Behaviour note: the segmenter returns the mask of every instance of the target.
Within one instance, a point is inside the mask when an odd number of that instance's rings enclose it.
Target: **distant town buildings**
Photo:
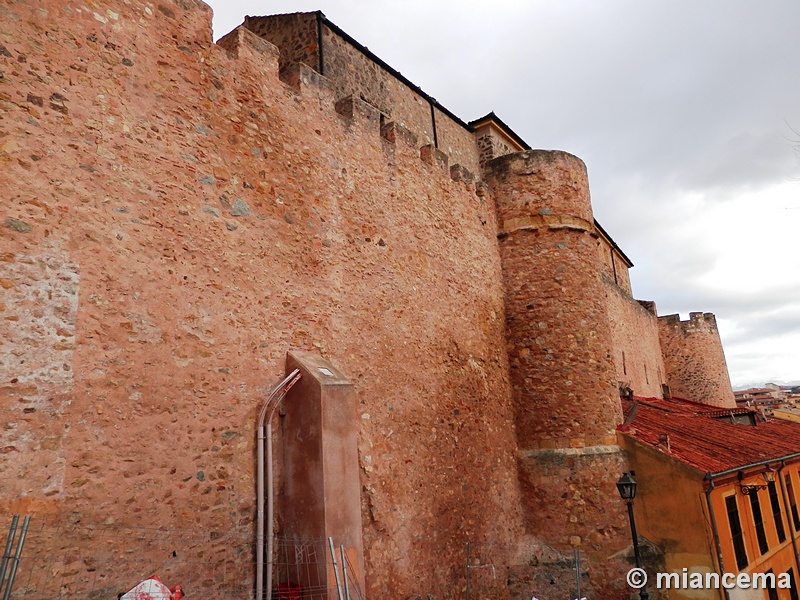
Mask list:
[[[760,388],[750,388],[743,390],[734,390],[734,396],[738,406],[754,407],[758,408],[771,409],[780,407],[785,408],[791,407],[800,400],[800,386],[786,385],[780,385],[772,383],[768,383]]]

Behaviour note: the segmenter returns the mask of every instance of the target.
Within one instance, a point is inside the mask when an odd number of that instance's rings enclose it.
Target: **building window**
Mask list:
[[[796,585],[795,576],[793,568],[790,568],[788,571],[790,582],[790,600],[800,600],[798,596]]]
[[[768,593],[768,600],[779,600],[779,598],[776,587],[772,585],[767,589]],[[768,575],[773,574],[773,570],[769,569],[767,572]],[[767,581],[770,581],[769,577]]]
[[[779,543],[782,543],[786,541],[786,537],[777,490],[777,488],[774,482],[769,482],[768,485],[770,501],[774,520]]]
[[[738,569],[743,569],[748,565],[748,560],[744,543],[743,534],[739,514],[738,507],[735,495],[730,495],[725,500],[728,520]]]
[[[792,515],[792,519],[795,531],[800,531],[800,516],[798,512],[797,504],[792,484],[791,476],[788,473],[785,479],[787,495],[788,496]]]
[[[760,553],[763,555],[769,550],[763,519],[758,493],[755,491],[748,496],[751,506],[753,518],[756,530]]]

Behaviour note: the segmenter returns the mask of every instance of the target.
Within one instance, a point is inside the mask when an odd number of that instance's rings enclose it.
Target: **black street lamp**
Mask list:
[[[770,483],[774,483],[775,479],[776,471],[768,465],[766,469],[762,474],[764,480],[766,485],[751,484],[747,485],[743,485],[741,482],[744,478],[744,473],[740,470],[738,474],[741,490],[744,495],[749,495],[768,488]]]
[[[633,500],[636,495],[637,483],[629,473],[626,471],[616,484],[618,490],[622,499],[626,501],[634,551],[635,564],[638,569],[642,568],[641,560],[633,510]],[[648,600],[649,596],[643,585],[639,590],[639,595],[641,600]]]

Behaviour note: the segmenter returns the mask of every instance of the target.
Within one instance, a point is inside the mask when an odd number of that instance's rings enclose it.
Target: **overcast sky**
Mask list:
[[[595,216],[636,265],[631,272],[635,297],[656,301],[659,313],[715,312],[734,386],[800,380],[800,160],[792,142],[800,128],[800,1],[707,0],[644,2],[637,0],[578,1],[497,0],[493,1],[381,0],[212,0],[215,40],[242,22],[244,16],[318,10],[467,122],[493,111],[534,148],[565,150],[582,158],[588,167]]]

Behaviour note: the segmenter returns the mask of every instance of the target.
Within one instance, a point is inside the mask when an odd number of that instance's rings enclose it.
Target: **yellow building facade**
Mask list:
[[[680,400],[639,399],[626,405],[626,421],[619,429],[619,441],[627,453],[638,484],[635,512],[639,534],[663,554],[661,565],[648,565],[650,597],[674,600],[724,599],[735,600],[798,600],[800,534],[800,425],[791,422],[763,419],[749,409],[712,410],[707,406]]]

